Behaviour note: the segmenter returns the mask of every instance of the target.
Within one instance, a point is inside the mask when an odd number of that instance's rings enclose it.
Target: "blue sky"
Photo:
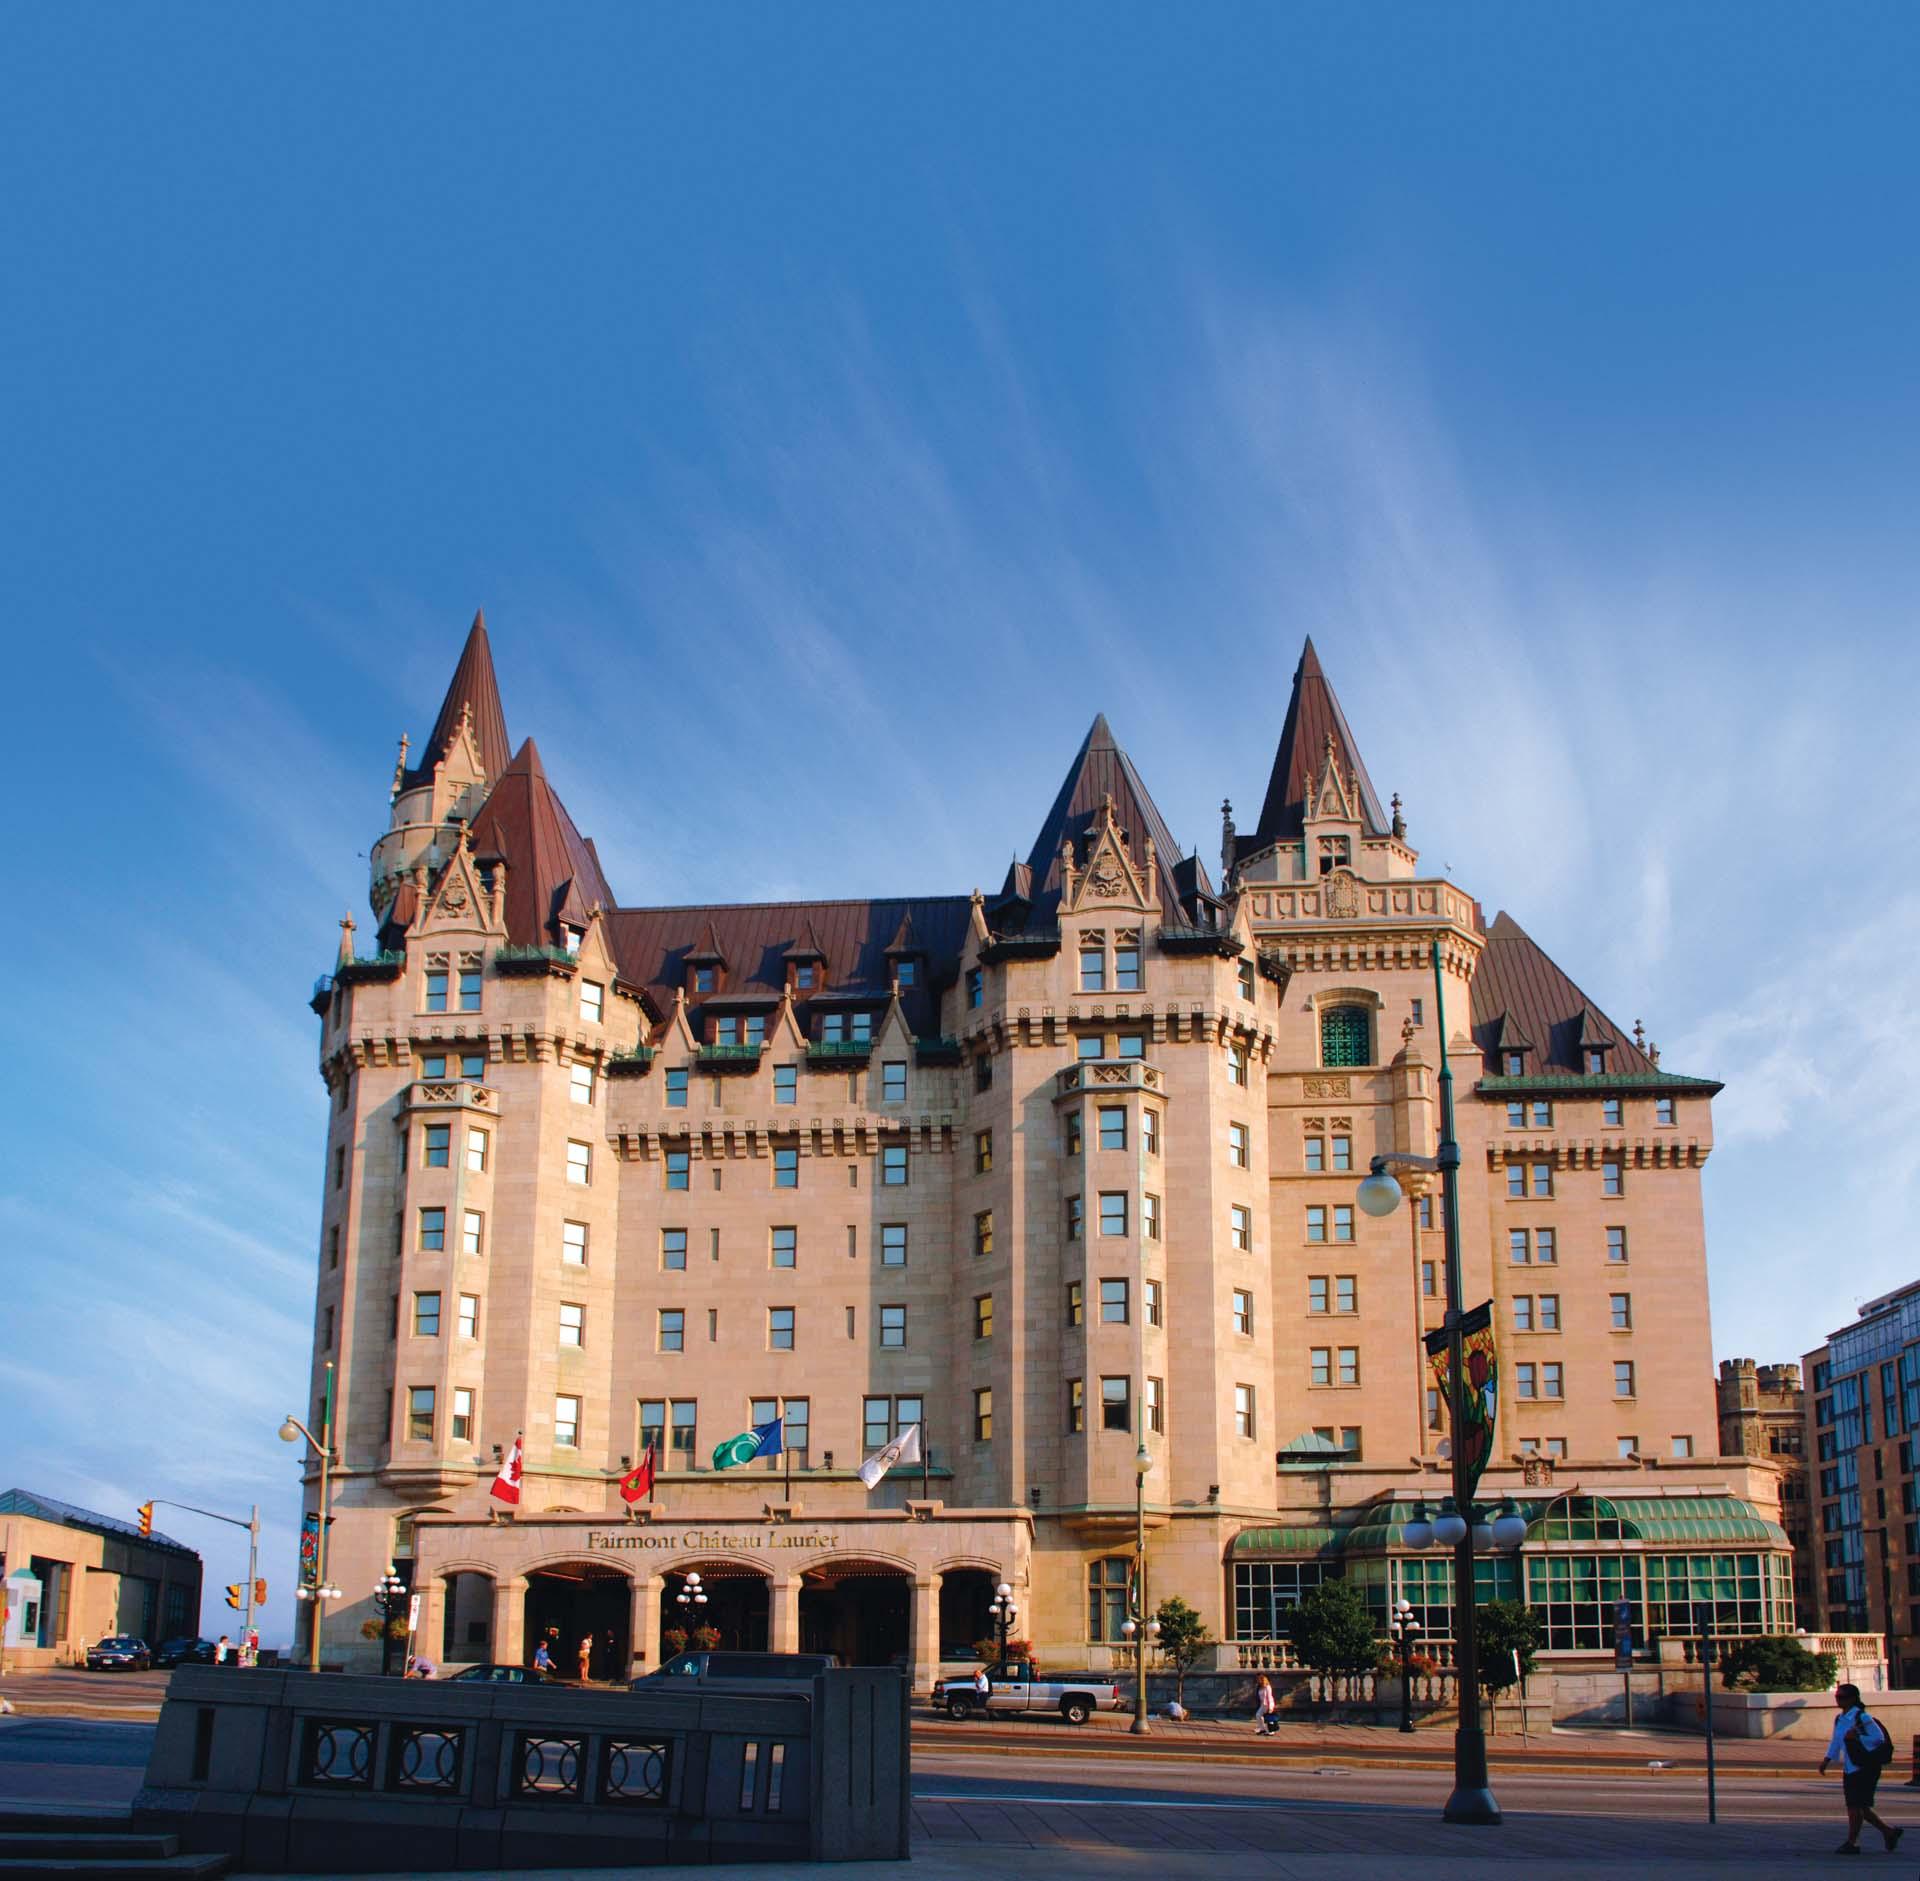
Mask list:
[[[305,993],[364,886],[398,733],[423,735],[474,607],[487,608],[514,737],[530,733],[626,901],[989,888],[1032,834],[1089,719],[1105,709],[1181,838],[1215,854],[1222,794],[1256,812],[1302,635],[1313,633],[1382,791],[1400,790],[1425,857],[1522,921],[1616,1019],[1645,1018],[1670,1068],[1726,1078],[1707,1193],[1718,1352],[1793,1357],[1869,1295],[1912,1276],[1920,1114],[1906,1060],[1920,1008],[1906,840],[1920,802],[1905,723],[1916,682],[1916,17],[1910,7],[1621,7],[578,9],[40,9],[11,20],[0,202],[0,607],[16,710],[0,1230],[13,1309],[0,1372],[8,1479],[117,1512],[151,1493],[267,1510],[274,1633],[283,1634],[296,1487],[275,1426],[302,1393],[324,1120]],[[222,1530],[167,1516],[224,1582],[241,1564]]]

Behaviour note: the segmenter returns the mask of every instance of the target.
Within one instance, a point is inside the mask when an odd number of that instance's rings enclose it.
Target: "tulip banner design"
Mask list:
[[[1461,1323],[1466,1380],[1463,1428],[1452,1434],[1464,1461],[1469,1496],[1473,1495],[1494,1448],[1498,1392],[1498,1369],[1492,1318],[1491,1301],[1464,1314]],[[1443,1406],[1450,1406],[1448,1335],[1444,1329],[1426,1334],[1425,1345]]]

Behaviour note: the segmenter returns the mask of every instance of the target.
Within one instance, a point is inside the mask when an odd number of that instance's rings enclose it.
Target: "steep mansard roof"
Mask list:
[[[1337,698],[1320,665],[1311,637],[1307,638],[1294,676],[1291,695],[1259,822],[1253,835],[1241,843],[1245,854],[1303,833],[1305,796],[1310,782],[1318,782],[1329,736],[1343,776],[1350,773],[1357,779],[1366,834],[1378,836],[1389,834],[1389,824]]]
[[[471,829],[475,854],[483,859],[498,857],[507,863],[505,916],[510,940],[517,945],[551,945],[558,939],[555,924],[562,919],[582,927],[594,907],[612,908],[614,898],[590,841],[582,837],[547,779],[534,741],[529,737],[493,785]]]
[[[1182,853],[1128,755],[1116,743],[1103,713],[1096,717],[1059,790],[1029,855],[1025,898],[1031,900],[1031,925],[1051,925],[1063,885],[1060,854],[1063,841],[1071,837],[1080,860],[1085,860],[1085,840],[1106,797],[1112,796],[1116,824],[1126,832],[1135,865],[1144,868],[1146,839],[1154,841],[1163,919],[1179,920],[1182,889],[1175,872]],[[1202,893],[1212,896],[1203,866],[1197,871]]]
[[[489,783],[499,779],[508,767],[511,748],[483,613],[477,613],[432,729],[419,752],[419,762],[408,769],[402,779],[402,789],[428,781],[460,724],[463,707],[470,709],[476,740]]]

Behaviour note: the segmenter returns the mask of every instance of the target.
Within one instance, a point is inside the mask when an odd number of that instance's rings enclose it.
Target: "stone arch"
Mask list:
[[[773,1579],[767,1563],[723,1550],[688,1550],[648,1571],[659,1581],[659,1662],[663,1664],[678,1650],[692,1649],[691,1638],[676,1647],[666,1638],[669,1632],[689,1633],[702,1624],[719,1633],[719,1650],[764,1651],[770,1644]],[[690,1576],[701,1576],[699,1591],[706,1598],[681,1601],[681,1593],[693,1594]]]
[[[524,1640],[529,1657],[544,1640],[561,1677],[577,1677],[581,1643],[588,1640],[587,1677],[598,1681],[623,1679],[631,1659],[632,1577],[626,1567],[576,1550],[527,1565],[516,1578],[524,1582]]]
[[[498,1658],[500,1643],[493,1638],[498,1571],[493,1564],[463,1563],[436,1564],[432,1572],[439,1589],[440,1639],[419,1642],[418,1650],[435,1653],[443,1664],[492,1661]]]

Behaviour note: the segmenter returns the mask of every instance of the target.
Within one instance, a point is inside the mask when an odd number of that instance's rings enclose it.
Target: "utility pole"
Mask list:
[[[246,1529],[249,1535],[249,1556],[245,1588],[243,1616],[243,1646],[253,1631],[253,1615],[255,1595],[258,1582],[257,1569],[260,1520],[258,1504],[251,1505],[250,1518],[245,1520],[171,1499],[155,1497],[145,1506],[170,1506],[211,1519]]]

